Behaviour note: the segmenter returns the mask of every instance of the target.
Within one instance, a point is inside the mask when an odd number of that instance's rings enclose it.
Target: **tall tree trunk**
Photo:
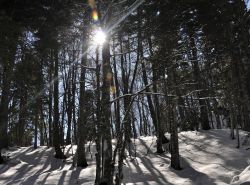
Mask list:
[[[26,86],[22,87],[21,86],[20,99],[20,109],[18,125],[17,124],[18,128],[17,136],[19,136],[15,139],[17,139],[17,144],[20,146],[24,146],[24,134],[27,117],[27,112],[26,108],[27,100],[27,91],[25,87]]]
[[[87,106],[86,108],[87,102],[85,92],[85,81],[86,69],[85,67],[87,63],[87,48],[88,50],[87,43],[87,30],[84,30],[83,35],[83,45],[82,49],[83,55],[81,60],[81,64],[80,87],[80,91],[79,110],[78,129],[77,134],[78,132],[77,155],[77,166],[82,167],[84,167],[83,168],[88,166],[86,158],[85,149],[86,133],[87,135],[86,128],[86,122],[87,124],[86,118],[86,114]]]
[[[97,98],[96,113],[96,149],[97,153],[96,154],[96,172],[95,185],[99,185],[101,178],[102,171],[102,167],[101,156],[102,158],[101,151],[101,131],[102,133],[101,126],[101,105],[100,98],[101,94],[100,83],[100,73],[99,56],[99,47],[97,47],[96,50],[96,61],[95,59],[96,65],[96,100]]]
[[[38,101],[38,106],[37,104],[39,117],[38,123],[39,121],[40,138],[40,146],[44,146],[45,137],[46,129],[44,121],[43,104],[43,100],[44,96],[43,89],[43,59],[42,61],[41,59],[40,64],[38,68],[38,72],[39,76],[37,79],[38,91],[39,93],[42,92],[37,101]]]
[[[68,101],[67,114],[68,120],[67,124],[68,128],[67,128],[66,143],[67,145],[71,143],[71,133],[72,117],[72,110],[73,106],[71,96],[72,96],[70,90],[67,91],[69,91],[68,94]],[[70,87],[69,89],[71,89]]]
[[[120,112],[120,101],[117,101],[114,103],[115,107],[115,116],[116,130],[116,134],[118,134],[119,133],[121,129]],[[118,97],[119,97],[120,94],[119,85],[117,71],[116,57],[114,54],[113,61],[114,59],[113,65],[114,71],[114,75],[115,91],[115,96]],[[115,45],[113,40],[113,51],[115,51]]]
[[[12,71],[12,65],[11,63],[7,63],[3,68],[3,71],[2,92],[0,106],[0,145],[0,151],[1,151],[2,148],[4,148],[8,146],[8,136],[7,132],[8,128],[8,107],[9,103],[10,85],[11,81],[10,78]],[[4,162],[0,152],[0,159],[0,163]]]
[[[154,95],[155,109],[156,119],[157,129],[158,127],[157,136],[158,137],[157,144],[157,153],[163,153],[164,151],[162,147],[162,142],[164,135],[164,134],[161,124],[160,109],[160,105],[159,100],[157,95]],[[152,64],[153,80],[153,89],[154,93],[157,93],[157,86],[158,74],[157,76],[158,71],[157,71],[155,63]]]
[[[58,62],[58,51],[56,48],[54,51],[54,81],[55,79],[54,86],[54,114],[53,131],[53,144],[55,148],[55,158],[64,159],[65,157],[60,147],[60,129],[59,116],[60,118],[59,111],[59,80],[58,71],[59,67]]]
[[[150,130],[147,128],[150,128],[147,117],[145,111],[145,107],[144,109],[145,106],[143,100],[142,101],[142,113],[143,123],[144,127],[143,128],[145,137],[146,136],[149,134],[150,136]]]
[[[101,110],[102,110],[101,117],[101,124],[102,136],[101,134],[102,142],[101,140],[102,146],[102,161],[103,165],[102,168],[103,168],[101,176],[101,182],[105,182],[110,185],[114,184],[113,183],[112,158],[112,149],[110,123],[111,112],[110,99],[110,91],[112,80],[112,73],[110,63],[110,47],[109,40],[108,38],[104,44],[103,43],[102,50],[102,59],[103,65],[102,70],[103,76],[102,83],[103,81],[102,89]],[[107,23],[111,15],[111,10],[108,10],[106,17],[107,18],[106,23]]]
[[[73,95],[72,91],[73,89],[73,82],[74,76],[73,78],[74,72],[74,68],[70,69],[69,68],[68,77],[66,80],[66,83],[67,85],[65,89],[65,93],[67,94],[67,101],[65,101],[66,106],[67,118],[68,118],[67,123],[67,128],[66,139],[66,143],[68,146],[71,142],[71,131],[72,119],[72,115],[73,101],[72,103]]]
[[[163,152],[162,145],[162,138],[163,134],[160,129],[159,124],[160,119],[158,119],[160,115],[157,115],[157,112],[153,104],[152,96],[149,94],[146,95],[148,102],[149,108],[153,123],[153,124],[155,128],[156,134],[158,138],[157,141],[157,153],[161,153]],[[142,60],[143,58],[143,52],[142,39],[142,35],[140,27],[138,30],[138,51],[137,55],[139,55],[142,61],[141,66],[142,64],[142,76],[145,87],[146,86],[149,84],[148,82],[146,68],[144,61]],[[139,9],[138,7],[138,14],[140,18],[141,11],[140,7]],[[152,47],[150,40],[151,39],[148,39],[150,48]],[[146,91],[146,92],[150,92],[150,90],[147,86]],[[157,90],[156,87],[157,86],[154,86],[154,90]],[[153,54],[151,51],[151,55]],[[157,98],[156,96],[155,98]],[[158,101],[157,99],[156,101]],[[139,20],[140,22],[140,19]]]
[[[34,127],[35,125],[34,130],[34,149],[37,149],[38,144],[37,146],[38,142],[37,144],[38,138],[38,126],[39,116],[37,108],[36,107],[35,113],[35,117],[33,121],[34,123]]]
[[[139,112],[139,133],[141,137],[144,133],[143,132],[143,120],[142,116],[143,118],[140,104],[140,101],[137,101],[137,108]]]
[[[52,124],[52,112],[53,96],[53,90],[51,85],[49,88],[48,110],[49,111],[48,113],[48,117],[49,133],[49,144],[47,145],[52,146],[53,146],[53,136],[52,132],[53,134],[52,127],[53,127]],[[52,73],[53,70],[52,69],[54,68],[53,63],[53,55],[51,50],[51,56],[50,54],[51,61],[49,71],[48,70],[49,76],[49,82],[52,82],[52,78],[53,74],[52,75],[53,71]]]
[[[178,129],[176,120],[175,116],[178,114],[175,112],[176,108],[176,104],[173,96],[168,96],[167,85],[165,81],[164,81],[166,100],[166,102],[169,108],[168,109],[168,117],[170,128],[170,144],[171,162],[171,167],[175,169],[175,170],[179,170],[181,169],[180,162],[179,148],[178,135]],[[169,81],[169,85],[171,88],[173,83],[172,83],[174,79],[175,73],[174,69],[170,69],[168,83]]]
[[[121,59],[120,57],[121,63],[121,67],[123,90],[123,94],[128,94],[129,92],[129,76],[127,68],[128,62],[126,56],[126,55],[121,54]],[[130,146],[131,128],[131,115],[129,111],[127,118],[126,116],[126,120],[122,123],[124,123],[124,125],[121,125],[124,127],[125,137],[126,146],[128,147],[129,154],[131,154]],[[129,96],[125,96],[123,100],[124,110],[125,113],[128,109],[130,103],[131,97]],[[120,52],[123,53],[122,40],[122,38],[120,34],[119,36],[120,48]]]
[[[156,123],[158,129],[157,132],[157,138],[158,136],[157,143],[157,153],[163,153],[164,151],[162,147],[162,142],[164,137],[165,139],[164,133],[161,122],[160,107],[159,99],[157,95],[155,93],[154,98],[154,99]],[[153,83],[153,92],[156,93],[157,93],[157,81],[159,78],[159,74],[161,71],[160,67],[157,65],[156,61],[152,61],[152,65]],[[152,42],[150,37],[148,37],[149,48],[151,56],[153,56],[154,55],[153,50]],[[141,34],[142,33],[138,34],[141,35]]]
[[[171,167],[175,169],[175,170],[179,170],[181,169],[180,164],[179,146],[178,139],[178,131],[177,124],[174,117],[176,114],[175,109],[176,109],[174,104],[171,99],[170,106],[169,115],[170,127],[171,133],[170,142],[171,146],[170,144],[171,162]]]
[[[192,33],[190,35],[190,43],[192,50],[193,71],[195,81],[197,84],[197,90],[199,90],[198,94],[200,109],[201,115],[200,113],[201,126],[203,130],[209,130],[210,128],[209,122],[207,109],[205,100],[201,98],[205,97],[205,92],[204,94],[205,89],[203,89],[203,85],[201,84],[202,78],[201,80],[200,69],[198,63],[197,50],[194,37],[196,36]],[[193,32],[193,30],[189,31],[192,32]]]
[[[65,142],[64,141],[64,127],[65,123],[64,125],[65,117],[65,111],[66,113],[65,109],[66,109],[65,107],[66,101],[64,97],[63,100],[61,107],[62,116],[61,117],[61,123],[59,120],[60,125],[59,123],[60,127],[59,125],[60,133],[60,145],[63,146],[64,146]]]
[[[40,138],[40,146],[44,146],[44,140],[45,142],[44,133],[44,128],[45,130],[43,122],[42,115],[40,115],[39,124]]]
[[[9,108],[8,108],[10,100],[9,95],[10,97],[10,88],[12,77],[13,67],[15,60],[16,53],[17,47],[18,37],[20,34],[19,24],[15,24],[17,23],[11,19],[13,18],[3,16],[0,21],[0,24],[5,26],[1,26],[0,33],[0,38],[2,47],[0,49],[1,54],[0,61],[2,65],[2,88],[0,104],[0,151],[1,151],[2,148],[8,147],[8,122]],[[3,159],[0,152],[0,163],[2,163]]]
[[[77,141],[77,134],[76,129],[77,131],[76,127],[77,123],[76,118],[76,108],[75,104],[76,94],[76,69],[74,69],[74,72],[72,86],[73,84],[72,91],[72,105],[73,103],[72,110],[72,114],[73,128],[72,126],[73,131],[73,135],[72,139],[76,145]]]

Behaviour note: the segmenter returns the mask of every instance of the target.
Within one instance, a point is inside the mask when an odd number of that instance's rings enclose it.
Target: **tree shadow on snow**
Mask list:
[[[176,174],[182,178],[188,179],[187,178],[191,181],[193,185],[202,185],[204,184],[215,185],[217,184],[213,181],[215,180],[211,178],[207,175],[194,169],[188,162],[186,159],[181,158],[181,164],[183,168],[183,169],[179,171],[175,170],[172,171],[176,173]]]
[[[9,160],[5,165],[4,163],[4,167],[0,169],[0,174],[2,174],[9,170],[11,168],[17,164],[11,164]],[[19,159],[19,157],[23,155],[24,153],[32,151],[32,147],[30,147],[24,150],[25,151],[19,152],[19,153],[14,156],[16,157],[10,157],[10,160],[14,160]],[[1,175],[0,178],[1,180]]]
[[[247,160],[238,160],[239,158],[244,159],[250,158],[249,157],[249,153],[245,152],[240,152],[239,154],[239,149],[231,147],[233,140],[230,139],[228,132],[225,131],[227,130],[222,130],[222,132],[216,132],[216,130],[212,130],[207,132],[202,131],[201,133],[206,133],[206,137],[198,140],[195,142],[191,139],[184,135],[180,136],[184,138],[181,140],[190,140],[190,142],[186,145],[191,145],[195,148],[194,149],[202,153],[201,157],[208,155],[213,158],[215,157],[219,159],[223,163],[203,162],[192,159],[195,162],[206,165],[213,164],[219,165],[223,167],[225,169],[229,171],[235,171],[235,169],[237,169],[241,171],[247,166],[248,166]],[[219,144],[218,146],[213,146],[212,141]],[[230,152],[226,152],[223,150],[230,148]],[[185,151],[191,153],[189,154],[193,154],[193,151]],[[199,154],[196,153],[195,156],[197,157]],[[209,147],[214,149],[213,150],[209,149]],[[225,138],[229,138],[226,141]],[[226,142],[229,145],[225,145]]]
[[[172,185],[166,178],[164,174],[158,169],[157,169],[153,163],[150,158],[146,157],[140,157],[141,162],[138,162],[137,159],[130,161],[126,160],[126,165],[123,167],[125,175],[125,179],[122,181],[126,184],[127,183],[140,183],[140,182],[146,185],[150,185],[152,181],[160,185]],[[165,160],[166,164],[170,163],[169,162],[169,160]]]
[[[6,185],[10,185],[16,182],[16,183],[27,184],[37,184],[38,182],[38,178],[44,176],[44,179],[40,182],[38,183],[44,184],[50,173],[51,172],[55,170],[59,170],[63,168],[65,164],[63,160],[55,159],[53,156],[54,151],[52,148],[48,148],[44,149],[42,148],[34,149],[31,147],[26,150],[23,151],[18,155],[14,158],[21,160],[21,167],[16,166],[12,167],[16,172],[15,174],[9,177],[7,177],[7,181],[5,183]],[[26,176],[27,178],[24,177]]]

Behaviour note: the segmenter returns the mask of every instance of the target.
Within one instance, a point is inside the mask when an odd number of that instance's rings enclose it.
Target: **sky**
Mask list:
[[[245,1],[247,5],[247,8],[249,11],[250,7],[250,0],[245,0]]]

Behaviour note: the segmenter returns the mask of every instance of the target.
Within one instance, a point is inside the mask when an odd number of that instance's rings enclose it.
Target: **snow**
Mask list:
[[[250,185],[250,166],[248,166],[241,174],[234,177],[231,183],[233,185],[239,185],[241,184],[248,185],[246,184]]]
[[[166,185],[170,184],[177,185],[197,185],[195,184],[207,185],[220,184],[218,185],[230,184],[235,185],[242,184],[246,184],[250,182],[250,150],[246,150],[247,146],[242,147],[239,149],[236,148],[236,140],[231,140],[229,136],[230,130],[222,129],[224,130],[215,130],[195,132],[191,131],[179,133],[179,140],[182,170],[180,171],[173,170],[170,166],[170,153],[159,155],[155,154],[156,149],[155,144],[156,137],[151,136],[145,137],[141,137],[135,140],[132,140],[133,156],[127,156],[124,166],[124,177],[123,184],[130,185],[160,185],[158,184]],[[78,184],[93,185],[95,177],[95,145],[92,143],[86,145],[87,156],[89,166],[84,169],[72,166],[72,149],[70,145],[65,148],[65,152],[68,157],[65,161],[53,158],[53,148],[41,147],[35,150],[31,147],[24,147],[13,149],[9,152],[11,160],[7,165],[0,165],[0,184],[9,185],[49,184],[68,185]],[[246,139],[247,133],[241,131],[241,140],[244,141]],[[76,146],[73,148],[75,153]]]

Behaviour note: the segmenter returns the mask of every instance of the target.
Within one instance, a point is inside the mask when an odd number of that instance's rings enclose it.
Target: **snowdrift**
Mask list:
[[[173,170],[170,166],[170,154],[166,153],[162,155],[157,155],[155,145],[156,136],[141,137],[132,141],[133,155],[127,157],[124,163],[124,178],[123,183],[129,185],[198,185],[213,185],[217,184],[222,185],[231,183],[232,185],[249,183],[250,177],[250,150],[246,150],[247,146],[236,149],[236,140],[231,140],[229,136],[229,130],[212,130],[208,131],[193,132],[191,131],[179,133],[181,164],[184,170],[178,171]],[[69,157],[65,160],[60,160],[53,158],[54,148],[40,147],[35,150],[31,147],[25,147],[17,148],[9,152],[11,162],[5,165],[0,165],[0,185],[28,185],[32,184],[41,185],[45,184],[50,185],[72,185],[76,184],[93,185],[95,177],[95,143],[88,143],[86,146],[87,158],[89,166],[85,169],[73,167],[72,162],[73,157],[72,152],[75,153],[76,146],[67,146],[64,152]],[[241,131],[242,144],[247,134]]]

